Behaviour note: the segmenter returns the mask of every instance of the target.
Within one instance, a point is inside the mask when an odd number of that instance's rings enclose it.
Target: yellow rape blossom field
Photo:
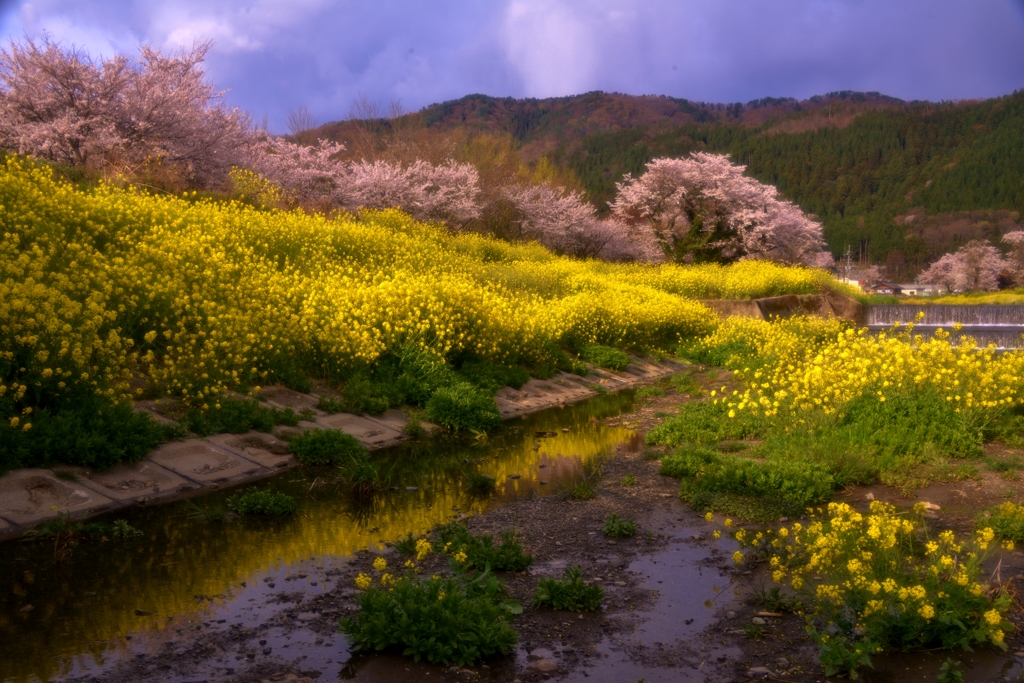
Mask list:
[[[453,235],[442,226],[417,223],[397,210],[336,217],[261,209],[242,203],[188,196],[177,197],[109,187],[80,189],[55,178],[48,166],[10,156],[0,170],[0,429],[12,437],[40,427],[40,410],[52,416],[84,400],[122,404],[142,391],[179,397],[191,405],[210,406],[227,390],[244,390],[271,382],[301,385],[310,376],[337,379],[359,367],[370,367],[388,353],[411,345],[452,363],[470,359],[534,367],[552,363],[560,351],[591,343],[637,349],[673,349],[681,342],[714,330],[718,318],[694,299],[816,292],[844,288],[824,272],[751,262],[730,266],[618,265],[558,257],[536,245],[515,245],[472,234]]]

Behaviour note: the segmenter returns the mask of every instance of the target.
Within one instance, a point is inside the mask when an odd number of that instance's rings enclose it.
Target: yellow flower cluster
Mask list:
[[[722,398],[730,409],[779,418],[785,423],[800,421],[807,411],[819,410],[830,415],[849,401],[868,394],[883,402],[894,394],[931,390],[970,420],[983,423],[1000,412],[1024,401],[1024,353],[996,353],[994,349],[976,349],[972,343],[952,344],[945,333],[926,339],[912,333],[912,324],[906,332],[871,334],[866,330],[844,329],[844,323],[833,319],[798,318],[774,322],[731,317],[701,343],[713,347],[729,341],[740,342],[752,349],[763,366],[736,368],[746,387]]]
[[[885,644],[903,647],[919,638],[918,646],[925,647],[938,637],[935,630],[943,627],[932,622],[941,615],[943,624],[962,623],[950,637],[966,643],[1003,643],[1005,625],[1002,615],[1010,606],[1010,598],[1001,592],[990,599],[986,585],[980,582],[985,554],[995,536],[991,529],[980,529],[970,550],[948,530],[924,544],[924,558],[916,554],[916,535],[923,519],[918,515],[909,518],[889,504],[873,500],[868,514],[860,513],[844,503],[830,503],[825,511],[821,507],[806,528],[799,524],[757,534],[753,539],[738,533],[734,536],[741,545],[768,556],[775,582],[783,583],[787,576],[794,591],[813,584],[811,620],[819,619],[829,624],[846,624],[851,630],[850,637],[863,637],[876,641],[899,630],[906,642]]]

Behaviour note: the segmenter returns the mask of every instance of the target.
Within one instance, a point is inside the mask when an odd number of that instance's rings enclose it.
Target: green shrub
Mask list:
[[[744,341],[736,340],[717,345],[709,345],[702,339],[681,345],[676,352],[678,356],[699,364],[732,368],[750,364],[755,358],[756,350]]]
[[[978,529],[987,527],[992,529],[998,537],[1018,542],[1024,542],[1024,506],[1018,505],[1008,501],[1001,504],[990,510],[984,512],[977,518],[977,525]]]
[[[702,388],[697,384],[692,376],[688,374],[679,374],[672,377],[670,382],[677,393],[695,395],[702,393]]]
[[[585,480],[570,485],[565,491],[565,497],[574,500],[593,500],[597,495],[597,490],[595,485],[589,481]]]
[[[227,499],[227,506],[229,510],[244,515],[255,515],[278,516],[290,515],[296,510],[297,504],[294,498],[284,493],[253,488],[245,492],[233,495]]]
[[[496,478],[487,474],[473,472],[468,475],[466,481],[466,486],[469,491],[477,495],[489,495],[495,492],[496,488]]]
[[[345,401],[341,398],[336,396],[320,395],[317,404],[318,409],[329,414],[335,414],[345,412],[347,408]]]
[[[696,509],[730,513],[754,520],[765,520],[785,515],[800,515],[809,506],[829,500],[835,489],[835,481],[829,467],[815,463],[770,461],[762,462],[731,456],[726,456],[701,448],[689,448],[662,459],[661,474],[683,479],[679,497]]]
[[[619,371],[624,370],[630,361],[629,356],[624,352],[612,347],[595,344],[589,344],[583,346],[580,351],[580,358],[585,361],[593,365],[603,368],[615,371]]]
[[[340,631],[346,634],[355,651],[370,652],[401,648],[401,653],[418,661],[423,658],[434,664],[453,664],[464,667],[491,656],[507,655],[514,651],[517,641],[516,633],[508,623],[509,614],[519,611],[518,604],[508,600],[504,587],[498,579],[487,571],[473,575],[458,573],[452,578],[420,579],[410,575],[401,578],[388,588],[372,586],[358,597],[359,610],[355,616],[340,621]]]
[[[555,363],[558,370],[583,377],[587,376],[590,372],[590,367],[584,362],[577,357],[572,356],[563,351],[557,351]]]
[[[352,463],[362,461],[367,455],[367,451],[354,436],[335,430],[307,430],[303,434],[292,439],[289,443],[289,448],[303,464],[318,466],[332,465],[337,466],[346,466]]]
[[[131,406],[125,403],[114,404],[100,398],[78,400],[76,405],[53,412],[46,409],[36,411],[23,420],[32,424],[28,431],[11,426],[8,421],[0,421],[0,473],[20,467],[45,467],[57,464],[79,465],[104,470],[118,463],[129,463],[143,459],[152,449],[172,436],[172,429],[158,423],[145,413],[135,412]]]
[[[493,397],[470,384],[463,382],[459,382],[449,386],[437,389],[426,403],[425,409],[427,420],[454,430],[486,431],[500,425],[501,417]]]
[[[745,411],[739,412],[733,418],[728,417],[729,409],[722,403],[693,402],[681,405],[677,416],[666,420],[652,429],[645,437],[648,445],[665,445],[673,447],[689,444],[715,444],[723,440],[736,440],[760,436],[765,430],[763,420]]]
[[[498,365],[483,361],[476,360],[463,363],[457,374],[467,382],[492,395],[504,386],[509,386],[518,390],[531,378],[528,371],[521,367],[514,365]]]
[[[374,378],[359,374],[354,376],[345,383],[343,390],[344,401],[340,402],[343,409],[336,412],[349,412],[355,414],[365,414],[376,415],[384,412],[394,405],[401,405],[404,397],[402,392],[391,384]]]
[[[499,571],[523,571],[532,564],[534,558],[526,553],[513,531],[508,530],[501,532],[501,543],[495,547],[492,535],[485,534],[475,536],[463,525],[453,522],[439,528],[436,551],[452,554],[460,551],[466,553],[465,568],[488,569]]]
[[[579,566],[572,566],[565,570],[563,579],[559,580],[547,578],[540,579],[533,599],[534,607],[549,607],[556,610],[578,612],[598,610],[605,593],[600,586],[585,584],[581,577],[581,571]]]
[[[641,399],[664,396],[665,395],[663,390],[657,387],[642,387],[634,392],[634,398]]]
[[[612,538],[620,538],[631,537],[635,535],[637,530],[637,526],[635,521],[629,521],[619,518],[616,513],[613,513],[603,521],[603,531],[604,535]]]
[[[274,426],[279,424],[293,426],[297,425],[300,418],[292,409],[288,408],[282,410],[262,405],[256,399],[240,399],[225,397],[206,409],[191,408],[181,423],[190,431],[201,436],[220,433],[238,434],[253,430],[268,432],[272,430]]]

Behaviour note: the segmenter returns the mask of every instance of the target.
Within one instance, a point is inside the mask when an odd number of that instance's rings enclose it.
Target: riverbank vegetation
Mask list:
[[[772,323],[733,317],[708,336],[680,350],[697,361],[723,365],[734,372],[705,402],[684,404],[677,415],[647,433],[648,443],[676,449],[663,460],[663,473],[682,479],[682,497],[695,507],[762,519],[796,514],[810,505],[824,503],[839,487],[877,482],[908,488],[934,480],[970,476],[987,440],[1012,440],[1019,429],[1024,393],[1024,356],[977,348],[970,342],[954,345],[942,333],[926,339],[914,334],[912,325],[874,336],[835,320],[796,318]],[[735,440],[745,440],[749,447],[739,452],[724,452]]]
[[[846,290],[825,272],[760,262],[700,266],[616,264],[559,257],[536,245],[518,245],[417,222],[395,210],[332,218],[184,195],[178,197],[104,186],[83,190],[56,178],[48,166],[11,156],[0,170],[3,250],[0,254],[0,469],[62,461],[97,466],[138,459],[167,435],[147,418],[119,408],[132,398],[170,395],[204,411],[222,411],[225,391],[249,392],[271,382],[309,390],[311,377],[345,388],[346,399],[374,413],[400,403],[427,406],[438,391],[459,395],[436,398],[437,410],[494,379],[477,364],[506,369],[503,374],[547,376],[560,366],[572,371],[577,354],[589,343],[637,350],[668,349],[715,329],[717,317],[694,299]],[[76,439],[55,438],[70,423]]]

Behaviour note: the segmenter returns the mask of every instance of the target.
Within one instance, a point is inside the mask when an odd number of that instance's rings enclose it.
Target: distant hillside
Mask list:
[[[890,278],[909,279],[928,262],[971,238],[997,236],[1017,226],[1024,208],[1024,91],[992,100],[949,103],[907,102],[878,94],[843,91],[805,100],[767,98],[743,104],[708,104],[661,96],[640,97],[601,93],[541,100],[472,96],[427,107],[420,112],[397,119],[375,121],[373,131],[382,135],[392,129],[414,126],[424,135],[509,136],[522,164],[551,166],[565,177],[573,177],[599,207],[605,207],[623,173],[639,173],[649,159],[701,150],[729,153],[759,180],[777,185],[783,194],[823,220],[827,242],[838,257],[847,249],[885,266]],[[357,136],[366,134],[367,122],[350,121],[327,124],[315,133],[359,147]]]

